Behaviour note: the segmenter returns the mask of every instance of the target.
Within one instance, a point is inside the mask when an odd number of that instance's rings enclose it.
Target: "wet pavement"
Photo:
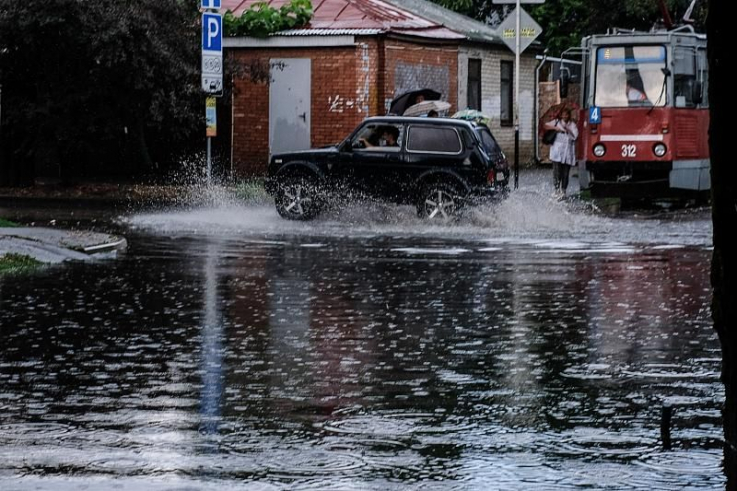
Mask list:
[[[4,489],[152,489],[156,490],[229,489],[430,489],[447,490],[608,488],[613,489],[723,489],[720,352],[709,314],[711,234],[708,209],[602,217],[581,202],[553,202],[545,183],[531,182],[498,207],[479,209],[452,226],[427,226],[411,210],[366,203],[337,209],[311,224],[283,222],[269,204],[224,202],[213,206],[121,217],[115,227],[124,231],[130,248],[113,258],[54,266],[22,279],[0,279],[0,487]],[[672,450],[663,449],[660,433],[662,407],[673,407]]]

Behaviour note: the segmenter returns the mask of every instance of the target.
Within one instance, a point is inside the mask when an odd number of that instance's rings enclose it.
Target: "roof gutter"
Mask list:
[[[226,48],[305,48],[326,47],[355,46],[355,35],[317,35],[283,36],[275,35],[267,38],[243,37],[225,37],[222,45]]]

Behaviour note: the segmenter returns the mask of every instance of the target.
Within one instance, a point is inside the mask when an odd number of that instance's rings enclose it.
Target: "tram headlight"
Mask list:
[[[593,152],[596,157],[602,157],[604,156],[606,152],[606,148],[603,144],[599,143],[593,146]]]
[[[653,150],[654,154],[658,157],[662,157],[666,154],[667,150],[667,148],[665,144],[661,143],[657,143],[653,146]]]

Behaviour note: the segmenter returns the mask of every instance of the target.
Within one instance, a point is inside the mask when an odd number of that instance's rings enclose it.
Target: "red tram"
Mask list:
[[[585,37],[582,42],[583,54],[581,81],[582,109],[579,116],[580,134],[578,142],[579,178],[582,189],[590,189],[594,196],[610,196],[633,198],[703,197],[710,188],[710,163],[708,143],[708,66],[706,52],[706,37],[687,26],[670,31],[643,33],[628,31]]]

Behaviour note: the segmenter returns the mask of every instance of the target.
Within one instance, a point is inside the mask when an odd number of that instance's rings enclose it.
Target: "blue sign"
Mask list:
[[[220,14],[208,13],[204,13],[202,17],[202,51],[211,51],[222,52],[222,17]]]
[[[201,0],[201,8],[204,9],[220,9],[221,7],[221,0]]]
[[[592,124],[600,124],[601,122],[601,108],[598,106],[593,106],[590,108],[589,115],[589,123]]]

